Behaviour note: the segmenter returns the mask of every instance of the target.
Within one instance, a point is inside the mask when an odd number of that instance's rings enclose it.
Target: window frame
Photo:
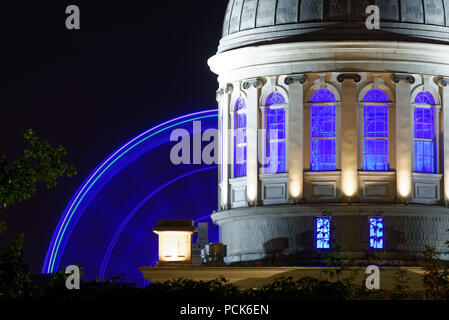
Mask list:
[[[418,174],[438,174],[440,171],[440,161],[439,157],[440,153],[439,134],[439,114],[441,106],[439,103],[439,96],[434,93],[432,89],[420,87],[412,96],[411,107],[411,138],[412,168],[412,172]],[[435,168],[434,172],[424,172],[416,170],[416,153],[415,142],[417,141],[430,141],[434,142],[434,164]],[[434,120],[433,127],[433,139],[416,138],[415,131],[415,126],[416,122],[415,117],[416,108],[433,109],[433,116]],[[422,92],[426,92],[432,96],[434,104],[433,105],[429,104],[417,103],[416,100],[417,98]]]
[[[235,101],[233,105],[232,114],[232,135],[233,133],[232,142],[232,157],[233,161],[232,162],[233,166],[232,171],[232,179],[247,178],[247,168],[246,170],[246,174],[241,176],[236,177],[236,172],[237,156],[236,152],[238,147],[246,147],[246,155],[245,164],[247,164],[248,155],[247,144],[248,146],[247,139],[247,130],[245,134],[246,138],[246,143],[236,144],[237,137],[236,136],[236,123],[238,115],[244,114],[246,118],[246,130],[247,128],[247,110],[248,106],[247,106],[245,97],[239,96]],[[237,107],[242,99],[245,103],[245,108],[243,109],[237,110]]]
[[[262,140],[262,147],[264,163],[261,164],[261,172],[263,175],[270,176],[275,175],[284,174],[288,173],[288,143],[289,139],[288,108],[288,101],[286,95],[276,90],[268,94],[264,100],[264,102],[261,106],[262,120],[264,131],[264,136]],[[275,143],[284,142],[284,153],[285,157],[284,162],[284,171],[272,173],[266,172],[265,163],[267,159],[267,146],[269,142]],[[284,122],[285,134],[283,139],[268,139],[267,136],[268,131],[267,124],[267,110],[276,110],[279,109],[284,109]],[[284,100],[284,104],[278,104],[268,105],[267,103],[269,99],[273,94],[277,94],[281,95]]]
[[[386,231],[385,224],[385,217],[381,216],[370,216],[368,219],[368,231],[369,235],[368,240],[368,246],[370,250],[385,250],[386,248],[386,244],[385,233],[386,235],[385,229]],[[375,242],[376,241],[377,235],[372,237],[371,233],[372,229],[372,221],[373,219],[377,219],[375,220],[381,219],[382,227],[382,234],[381,238],[382,242],[382,247],[379,247],[371,246],[371,242],[372,238]]]
[[[308,120],[307,133],[309,138],[308,153],[308,170],[311,172],[334,172],[339,171],[340,163],[340,121],[341,121],[339,97],[334,90],[332,90],[328,85],[323,87],[319,87],[312,91],[310,95],[310,101],[308,104]],[[335,168],[332,170],[312,170],[312,158],[313,154],[312,149],[314,140],[335,140]],[[312,131],[313,129],[313,115],[312,115],[314,107],[325,107],[328,106],[333,106],[335,113],[335,137],[313,137]],[[314,102],[313,99],[314,95],[321,90],[327,90],[333,95],[334,101],[324,102]]]
[[[389,94],[382,88],[370,87],[363,94],[359,102],[361,108],[359,120],[360,130],[358,130],[360,138],[359,140],[360,152],[360,170],[366,172],[390,172],[392,165],[392,146],[391,127],[392,123],[390,114],[391,112],[391,103],[389,100]],[[365,140],[386,140],[388,149],[387,154],[387,162],[388,166],[387,170],[367,170],[365,167]],[[387,125],[387,137],[365,137],[365,114],[367,106],[377,107],[378,106],[386,107]],[[366,96],[373,90],[380,90],[385,96],[387,101],[383,102],[375,102],[365,101]]]
[[[332,220],[330,216],[316,216],[318,217],[314,217],[314,249],[316,250],[323,251],[327,251],[332,250]],[[324,219],[329,221],[328,233],[329,235],[328,244],[329,248],[319,248],[318,245],[318,222],[320,219]]]

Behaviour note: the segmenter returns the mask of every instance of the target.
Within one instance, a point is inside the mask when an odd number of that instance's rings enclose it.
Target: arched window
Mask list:
[[[311,171],[332,171],[336,170],[336,115],[335,96],[329,89],[319,89],[312,95],[311,112],[311,153],[310,167]]]
[[[368,171],[389,171],[389,144],[388,133],[389,129],[388,104],[388,96],[380,89],[372,89],[364,96],[363,121],[363,170]]]
[[[437,158],[436,153],[437,150],[436,145],[436,133],[435,110],[435,101],[433,96],[428,92],[423,91],[418,94],[415,99],[414,120],[414,163],[415,172],[424,173],[436,173],[437,164],[436,163]]]
[[[266,131],[266,159],[264,167],[264,172],[267,174],[284,173],[286,170],[286,121],[285,100],[281,93],[276,92],[269,95],[266,101],[265,117],[266,121],[265,125]]]
[[[246,104],[244,99],[239,98],[236,102],[234,114],[234,178],[243,177],[247,175],[247,169],[246,165],[247,159],[247,125]]]

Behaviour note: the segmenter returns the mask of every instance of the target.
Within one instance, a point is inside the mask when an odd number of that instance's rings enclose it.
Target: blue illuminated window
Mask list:
[[[415,152],[414,156],[415,168],[415,172],[426,173],[436,173],[436,164],[437,154],[436,137],[435,130],[436,132],[435,113],[435,101],[432,95],[428,92],[422,92],[417,95],[415,100],[414,121],[414,147]]]
[[[317,217],[319,218],[315,218],[316,238],[316,248],[319,249],[330,249],[330,239],[331,235],[330,222],[330,217]]]
[[[236,102],[234,118],[234,178],[243,177],[247,175],[247,168],[246,164],[247,160],[247,136],[246,132],[247,128],[247,124],[246,105],[245,100],[240,98]]]
[[[310,167],[311,171],[332,171],[336,170],[336,116],[335,97],[331,91],[327,89],[320,89],[315,92],[312,97],[311,112],[311,152]]]
[[[368,171],[389,171],[389,143],[388,136],[389,124],[388,109],[388,97],[381,89],[372,89],[364,96],[363,125],[363,170]]]
[[[276,92],[269,95],[266,101],[266,111],[265,115],[266,119],[266,159],[264,167],[264,172],[267,174],[284,173],[286,170],[286,123],[285,100],[282,94]]]
[[[384,249],[384,218],[382,217],[372,217],[369,219],[370,225],[370,243],[369,241],[370,248],[375,249]]]

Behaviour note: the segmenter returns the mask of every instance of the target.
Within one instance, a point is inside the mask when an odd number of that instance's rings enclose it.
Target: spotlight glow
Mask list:
[[[405,172],[399,172],[398,177],[398,189],[400,196],[404,198],[408,198],[410,196],[411,192],[411,177],[409,173]]]
[[[301,192],[301,187],[299,182],[298,181],[294,181],[290,183],[290,194],[292,198],[298,198],[300,196]]]
[[[357,190],[357,184],[356,180],[357,180],[356,174],[353,173],[355,172],[348,172],[345,174],[343,174],[343,192],[345,196],[350,197],[354,196],[356,194]]]

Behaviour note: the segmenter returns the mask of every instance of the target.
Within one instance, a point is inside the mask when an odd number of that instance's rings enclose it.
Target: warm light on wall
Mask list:
[[[222,187],[221,192],[221,202],[224,208],[226,208],[228,201],[228,195],[227,193],[228,191],[226,187]],[[227,185],[227,180],[226,183]]]
[[[248,200],[249,202],[253,202],[256,201],[257,195],[257,188],[255,184],[249,183],[247,187],[247,194]]]
[[[354,196],[356,193],[357,189],[356,184],[357,186],[356,179],[357,179],[355,175],[351,172],[343,175],[343,192],[345,196],[350,197]]]
[[[299,182],[297,181],[295,181],[290,183],[290,194],[292,198],[298,198],[300,196],[301,192],[301,187]]]
[[[153,230],[159,237],[159,264],[170,263],[180,263],[191,264],[192,239],[192,235],[196,230],[193,225],[193,221],[189,220],[160,220],[158,225]]]
[[[409,173],[405,172],[399,172],[398,177],[398,191],[401,197],[406,198],[410,196],[411,190],[411,177]]]

